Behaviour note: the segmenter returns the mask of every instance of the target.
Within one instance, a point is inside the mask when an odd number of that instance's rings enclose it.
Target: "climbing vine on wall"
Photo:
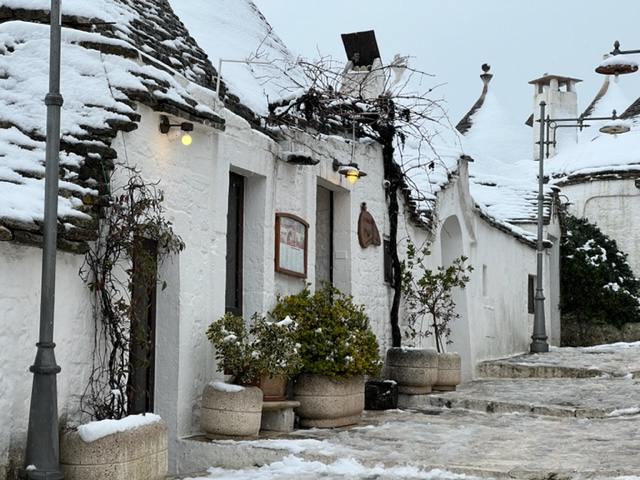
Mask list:
[[[149,356],[140,356],[138,352],[151,352],[153,341],[141,318],[149,307],[149,293],[158,285],[166,289],[166,283],[160,281],[157,268],[166,258],[183,250],[185,245],[181,238],[174,233],[171,223],[164,217],[163,192],[154,184],[146,183],[137,169],[124,165],[117,165],[116,172],[125,178],[122,186],[111,191],[100,222],[98,239],[93,247],[86,255],[80,274],[91,292],[95,328],[92,369],[87,387],[82,398],[82,411],[95,419],[120,419],[128,414],[130,401],[133,394],[129,380],[135,368],[146,368],[149,361]]]

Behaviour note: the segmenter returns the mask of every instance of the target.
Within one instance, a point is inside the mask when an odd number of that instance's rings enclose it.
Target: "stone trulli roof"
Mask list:
[[[486,64],[486,63],[482,65],[483,74],[480,77],[483,83],[483,88],[479,98],[463,118],[456,124],[456,129],[464,136],[470,129],[473,123],[472,119],[474,115],[483,105],[488,91],[488,86],[493,76],[490,72],[490,65]]]
[[[178,115],[196,122],[209,121],[223,128],[222,121],[211,108],[196,101],[194,91],[199,87],[185,82],[185,78],[204,88],[211,89],[215,82],[215,69],[181,23],[176,18],[166,0],[65,0],[62,4],[61,92],[65,102],[61,110],[61,133],[58,247],[64,250],[79,252],[87,250],[86,242],[96,238],[97,208],[107,191],[106,176],[113,166],[116,155],[110,144],[119,131],[130,131],[137,128],[136,102],[140,102],[160,112]],[[49,33],[48,18],[49,0],[3,0],[0,14],[0,240],[37,245],[41,243],[43,211],[46,110],[43,100],[48,91]]]
[[[637,119],[640,115],[640,98],[638,98],[622,113],[621,118],[626,119]]]
[[[580,142],[586,141],[590,141],[599,134],[598,129],[608,122],[604,120],[589,120],[589,118],[598,117],[598,118],[609,117],[615,112],[618,117],[622,117],[622,113],[628,108],[631,103],[622,90],[620,82],[611,81],[610,76],[605,76],[602,86],[593,99],[581,115],[589,126],[578,133]]]
[[[151,108],[195,121],[222,123],[211,106],[196,102],[197,89],[215,90],[217,58],[269,60],[277,65],[224,66],[222,95],[227,107],[242,114],[259,128],[263,125],[265,105],[298,95],[304,80],[299,71],[282,69],[295,61],[250,0],[209,0],[171,1],[189,30],[176,18],[167,0],[67,0],[63,1],[62,91],[65,101],[62,111],[62,122],[59,247],[80,253],[96,233],[96,207],[107,192],[104,172],[112,169],[116,154],[109,145],[118,131],[134,130],[139,119],[135,109],[137,101]],[[42,226],[43,208],[44,138],[46,111],[42,101],[48,90],[48,0],[3,0],[0,12],[0,198],[8,200],[0,203],[0,239],[38,245]],[[396,158],[407,177],[406,196],[418,224],[430,225],[438,194],[457,172],[460,155],[470,153],[476,161],[471,164],[471,192],[484,219],[514,235],[530,239],[515,223],[530,220],[528,174],[516,171],[521,167],[515,163],[506,169],[492,158],[455,138],[447,140],[432,151],[410,143]],[[486,95],[482,107],[473,111],[471,133],[480,128],[483,113],[491,110],[491,95]],[[442,131],[436,137],[456,136]]]
[[[489,67],[486,63],[483,67],[484,73],[480,76],[483,82],[483,89],[479,98],[470,110],[457,125],[457,129],[464,137],[464,151],[474,159],[469,168],[470,191],[482,216],[491,224],[511,234],[527,239],[529,243],[534,240],[534,235],[521,229],[518,225],[535,223],[537,219],[537,198],[538,194],[537,171],[537,163],[532,160],[533,144],[533,134],[530,128],[513,120],[510,115],[490,88],[492,75],[488,73]],[[551,188],[545,190],[546,199],[545,216],[548,216]]]
[[[278,36],[266,19],[251,0],[169,0],[174,10],[191,34],[209,57],[217,69],[222,58],[221,76],[228,88],[228,92],[223,97],[227,103],[230,96],[237,97],[240,103],[253,111],[255,115],[266,117],[269,112],[269,105],[302,93],[308,82],[303,70],[297,65],[298,58],[292,53]]]

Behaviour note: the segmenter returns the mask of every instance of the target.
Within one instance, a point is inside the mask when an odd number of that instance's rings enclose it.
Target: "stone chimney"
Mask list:
[[[533,158],[538,160],[540,153],[540,147],[538,143],[540,139],[540,125],[537,121],[540,115],[540,104],[543,100],[546,104],[545,111],[545,118],[555,119],[578,118],[576,84],[582,80],[569,77],[545,74],[544,76],[528,82],[534,86],[533,107],[533,135],[534,141]],[[553,157],[558,152],[562,151],[563,146],[576,144],[578,139],[578,127],[561,127],[556,129],[550,128],[548,140],[553,141],[555,135],[556,146],[549,145],[549,157]],[[561,122],[557,125],[571,125],[577,122]]]
[[[341,93],[357,98],[361,98],[369,100],[377,98],[384,93],[385,77],[375,36],[375,32],[372,30],[341,35],[347,57],[347,61],[342,76]]]

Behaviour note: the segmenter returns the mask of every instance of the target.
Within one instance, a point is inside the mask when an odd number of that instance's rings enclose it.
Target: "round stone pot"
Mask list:
[[[64,431],[60,437],[60,467],[66,480],[164,480],[168,469],[168,452],[167,427],[163,420],[131,429],[125,429],[86,443],[77,430]],[[120,422],[115,420],[106,420],[105,422]]]
[[[455,353],[440,353],[438,356],[438,372],[436,384],[432,387],[434,391],[451,391],[455,390],[457,385],[461,384],[461,358],[459,354]]]
[[[397,383],[399,393],[417,395],[430,393],[438,377],[438,355],[436,349],[421,349],[411,348],[393,347],[387,350],[385,366],[386,376]]]
[[[257,387],[232,385],[219,382],[214,382],[204,387],[201,408],[201,426],[205,432],[206,437],[212,439],[219,435],[234,436],[256,436],[259,432],[261,423],[263,392]]]
[[[365,387],[364,376],[360,375],[342,379],[316,374],[301,374],[295,377],[293,392],[295,401],[300,402],[300,406],[296,408],[295,412],[299,418],[301,427],[330,428],[349,425],[357,423],[364,408],[365,400]]]

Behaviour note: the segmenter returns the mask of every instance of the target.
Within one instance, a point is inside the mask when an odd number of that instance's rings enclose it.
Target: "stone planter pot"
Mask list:
[[[257,387],[232,385],[221,382],[214,382],[205,386],[203,393],[201,407],[201,426],[205,432],[206,437],[212,439],[219,435],[234,436],[254,436],[259,433],[261,421],[263,394],[261,390]]]
[[[329,376],[310,374],[300,374],[295,379],[293,392],[295,401],[300,402],[300,406],[295,409],[296,414],[300,417],[300,427],[333,428],[357,423],[364,408],[365,399],[364,376],[360,375],[344,379],[337,379]]]
[[[398,385],[398,392],[401,394],[410,394],[417,395],[430,393],[434,384],[436,383],[438,375],[438,355],[436,349],[419,349],[411,348],[393,347],[387,350],[385,368],[387,378],[395,381]]]
[[[455,353],[440,353],[438,356],[438,372],[436,384],[432,387],[434,391],[451,391],[455,390],[457,385],[461,384],[461,358],[459,354]]]
[[[89,442],[84,441],[77,430],[64,431],[60,438],[60,466],[66,480],[161,480],[166,477],[168,465],[167,428],[164,421],[161,420],[135,428],[113,433]]]

